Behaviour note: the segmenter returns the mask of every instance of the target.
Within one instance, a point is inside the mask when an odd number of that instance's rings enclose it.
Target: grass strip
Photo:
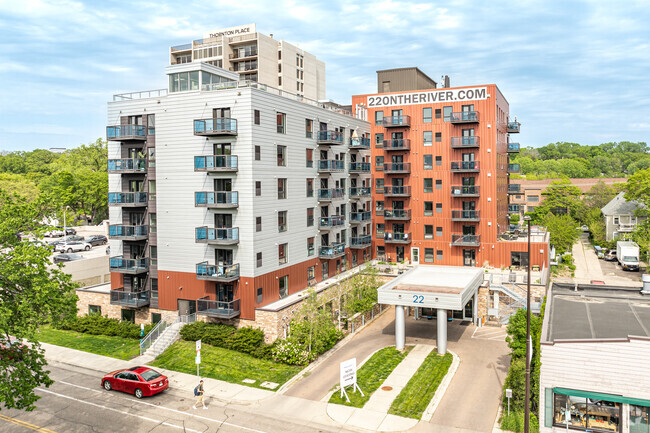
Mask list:
[[[277,383],[281,385],[299,372],[304,367],[287,365],[268,360],[255,358],[247,354],[204,344],[201,350],[201,359],[200,372],[201,376],[249,386],[259,388],[262,382],[268,381]],[[179,340],[173,344],[154,361],[150,365],[175,371],[191,374],[196,374],[195,358],[196,354],[194,342]],[[255,384],[242,383],[243,379],[255,379]]]
[[[389,410],[389,414],[405,417],[419,419],[433,397],[439,385],[444,377],[447,373],[453,359],[452,355],[448,353],[443,356],[438,355],[436,351],[432,351],[426,358],[416,373],[410,380],[393,402]]]
[[[139,355],[139,340],[113,336],[107,336],[86,334],[67,330],[59,330],[48,327],[41,327],[36,337],[37,341],[87,352],[119,359],[124,360],[129,360]]]
[[[359,408],[363,407],[370,397],[381,385],[397,366],[406,356],[413,346],[408,346],[403,353],[393,347],[386,347],[376,352],[357,372],[357,383],[365,396],[361,396],[360,392],[353,392],[348,389],[346,391],[351,401],[347,403],[345,397],[341,398],[340,391],[336,391],[330,398],[329,403],[340,404]]]

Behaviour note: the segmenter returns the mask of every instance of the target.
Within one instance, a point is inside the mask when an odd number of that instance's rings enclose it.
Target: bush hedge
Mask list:
[[[182,327],[180,333],[183,340],[190,341],[195,341],[200,340],[204,343],[212,346],[219,347],[249,354],[257,358],[264,359],[272,359],[271,350],[272,346],[264,343],[264,334],[261,330],[249,327],[241,328],[238,329],[230,325],[201,322],[196,322]]]
[[[141,338],[141,332],[140,325],[131,322],[118,320],[95,314],[95,315],[76,316],[76,317],[67,319],[60,324],[57,329],[74,331],[94,335],[117,336],[125,338],[137,339]],[[152,329],[153,325],[149,324],[144,327],[145,335]]]

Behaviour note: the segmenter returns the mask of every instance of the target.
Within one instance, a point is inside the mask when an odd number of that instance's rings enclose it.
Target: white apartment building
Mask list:
[[[186,44],[170,47],[170,65],[198,62],[205,62],[240,74],[242,80],[248,80],[268,85],[297,95],[316,100],[324,100],[326,96],[326,88],[325,63],[319,60],[313,55],[288,42],[257,32],[255,23],[236,27],[207,31],[202,38]],[[180,82],[181,86],[190,84]]]
[[[111,252],[112,290],[111,303],[141,316],[174,311],[199,314],[220,319],[254,321],[256,309],[293,294],[370,259],[370,185],[369,138],[370,125],[334,105],[321,103],[262,84],[240,79],[240,75],[201,61],[168,66],[169,90],[116,95],[108,105],[110,237],[115,242]]]

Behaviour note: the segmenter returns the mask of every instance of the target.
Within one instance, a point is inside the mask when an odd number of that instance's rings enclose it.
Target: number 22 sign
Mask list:
[[[413,297],[413,303],[418,304],[422,304],[424,300],[424,296],[422,295],[412,295]]]

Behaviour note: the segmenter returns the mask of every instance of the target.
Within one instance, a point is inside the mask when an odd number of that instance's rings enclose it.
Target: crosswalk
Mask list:
[[[506,327],[480,327],[475,329],[472,335],[472,339],[477,339],[497,341],[505,341],[505,337],[507,336]]]

